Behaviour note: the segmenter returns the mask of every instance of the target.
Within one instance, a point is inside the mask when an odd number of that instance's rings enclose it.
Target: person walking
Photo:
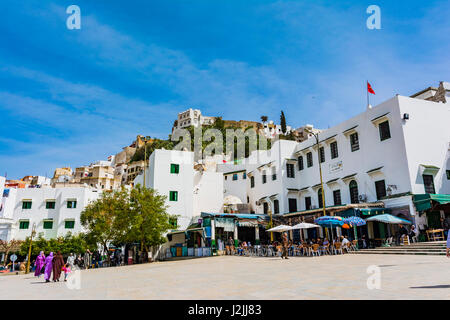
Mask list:
[[[84,265],[87,270],[90,266],[91,268],[92,258],[92,254],[89,249],[87,249],[84,255]]]
[[[46,282],[50,282],[50,279],[53,267],[52,265],[53,263],[53,252],[49,252],[51,253],[45,258],[45,265],[44,278]]]
[[[285,259],[288,259],[287,254],[289,242],[288,241],[287,234],[288,233],[284,232],[282,238],[282,260],[284,256]]]
[[[446,255],[449,259],[450,257],[450,233],[447,237],[446,248]]]
[[[67,278],[71,271],[71,267],[70,267],[69,263],[66,263],[62,269],[64,272],[64,280],[66,283],[67,279]]]
[[[53,266],[52,264],[53,270],[53,281],[55,282],[60,280],[61,273],[64,266],[64,260],[62,255],[60,251],[58,251],[56,255],[53,259]]]
[[[74,267],[75,259],[75,255],[72,253],[70,253],[67,259],[67,263],[68,263],[71,269],[75,268]]]
[[[42,270],[45,264],[45,259],[46,259],[43,251],[40,251],[40,252],[37,258],[36,257],[35,266],[35,271],[34,275],[38,277],[39,278],[43,272],[42,271],[44,270]]]

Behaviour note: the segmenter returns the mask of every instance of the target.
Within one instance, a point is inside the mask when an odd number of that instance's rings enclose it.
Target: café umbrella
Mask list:
[[[273,228],[266,230],[268,232],[282,232],[287,231],[292,229],[292,227],[290,226],[284,225],[280,225],[278,226],[277,226]]]
[[[342,227],[344,224],[343,218],[338,216],[323,216],[314,220],[315,223],[321,226],[326,227],[331,229],[331,233],[332,239],[334,238],[333,235],[333,227]]]
[[[303,229],[317,228],[321,226],[315,224],[303,222],[302,222],[293,226],[292,225],[292,230]],[[301,238],[303,241],[303,237],[301,232],[300,231]]]
[[[366,219],[366,221],[375,221],[390,224],[411,224],[411,222],[407,220],[399,218],[389,214],[380,214],[382,215],[377,215]]]
[[[363,219],[359,217],[353,216],[351,216],[347,218],[344,218],[344,222],[353,226],[354,228],[354,235],[356,241],[358,239],[357,235],[357,231],[356,227],[366,225],[366,221]]]

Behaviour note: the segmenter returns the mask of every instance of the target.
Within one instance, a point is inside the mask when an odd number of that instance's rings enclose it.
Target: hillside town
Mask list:
[[[103,193],[123,188],[131,189],[139,185],[153,189],[166,197],[167,212],[177,217],[172,230],[165,234],[167,241],[158,249],[152,260],[161,260],[185,256],[202,256],[224,254],[230,251],[230,245],[240,249],[242,243],[258,245],[271,243],[274,239],[267,229],[278,225],[293,226],[302,223],[315,223],[320,216],[358,217],[364,220],[385,214],[408,221],[417,231],[415,241],[425,242],[446,239],[450,223],[450,82],[440,82],[438,87],[429,87],[410,96],[397,95],[376,106],[367,105],[362,112],[327,129],[319,129],[310,124],[295,129],[285,123],[278,124],[261,115],[261,121],[223,120],[219,117],[203,115],[200,109],[190,108],[179,113],[173,123],[172,134],[181,129],[213,126],[219,120],[225,128],[251,129],[271,142],[269,150],[254,150],[246,157],[238,159],[225,152],[199,158],[193,150],[177,150],[168,146],[170,141],[141,135],[116,153],[91,163],[74,168],[66,167],[55,168],[52,177],[28,175],[22,178],[0,177],[0,240],[24,240],[30,236],[33,224],[41,237],[51,239],[84,232],[79,217],[87,205],[97,199]],[[297,229],[286,229],[290,240],[296,242],[329,237],[330,233],[337,237],[347,237],[358,242],[363,240],[368,252],[382,246],[398,232],[398,225],[369,220],[355,232],[338,226]],[[137,255],[125,252],[127,259]]]

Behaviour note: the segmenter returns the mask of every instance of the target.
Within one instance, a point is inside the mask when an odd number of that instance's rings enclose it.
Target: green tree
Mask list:
[[[261,115],[261,121],[264,123],[268,121],[268,117],[263,115],[262,117]]]
[[[139,242],[141,245],[141,251],[149,252],[149,248],[153,246],[163,244],[166,240],[163,234],[172,228],[169,222],[170,215],[167,213],[166,196],[158,194],[158,192],[153,189],[144,188],[139,184],[129,192],[129,210],[119,211],[116,222],[119,229],[127,231],[122,233],[121,242]]]
[[[87,205],[81,214],[80,219],[81,223],[87,230],[87,237],[90,241],[101,245],[106,252],[108,251],[108,244],[124,237],[124,233],[128,231],[124,228],[119,228],[116,222],[117,216],[129,213],[129,200],[128,191],[124,188],[121,189],[110,192],[103,192],[99,199]],[[110,262],[110,257],[107,255],[108,262]]]
[[[5,253],[5,257],[4,264],[6,266],[8,258],[8,255],[10,251],[14,251],[15,248],[21,245],[22,241],[12,239],[11,241],[0,240],[0,252],[4,252]]]
[[[136,150],[135,154],[133,156],[130,161],[131,162],[144,160],[145,154],[145,150],[146,148],[146,152],[147,160],[153,152],[153,151],[157,149],[161,149],[163,148],[167,150],[172,150],[175,146],[174,142],[169,139],[168,140],[156,139],[151,143],[149,143],[145,145],[145,149],[142,147]]]
[[[281,111],[280,120],[281,129],[284,135],[285,134],[286,134],[287,129],[286,124],[286,119],[283,111]]]
[[[72,235],[70,232],[66,236],[48,240],[42,237],[42,235],[37,238],[33,240],[31,256],[37,256],[40,251],[44,251],[45,254],[49,254],[51,252],[55,252],[60,251],[63,255],[67,255],[71,253],[80,254],[84,252],[88,248],[93,249],[97,246],[94,244],[88,244],[86,240],[86,236],[83,234]],[[20,255],[27,255],[28,253],[30,238],[29,240],[29,236],[21,245],[19,251]]]

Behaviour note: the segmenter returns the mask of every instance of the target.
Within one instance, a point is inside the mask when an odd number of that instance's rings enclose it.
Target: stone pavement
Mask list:
[[[343,256],[295,257],[285,260],[278,258],[225,256],[162,262],[121,267],[86,270],[81,271],[80,290],[68,289],[65,282],[53,283],[45,283],[42,278],[38,279],[31,275],[0,276],[0,299],[389,299],[450,299],[450,259],[444,256],[370,255],[348,255]],[[372,275],[367,273],[367,268],[371,265],[378,266],[381,273],[381,288],[369,290],[367,286],[367,279]]]

